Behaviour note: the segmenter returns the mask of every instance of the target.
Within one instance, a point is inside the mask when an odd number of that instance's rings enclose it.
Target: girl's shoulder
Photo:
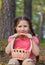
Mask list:
[[[13,35],[12,35],[8,37],[8,42],[9,44],[12,40],[13,39]]]
[[[32,36],[34,41],[37,45],[39,44],[39,40],[36,36]]]

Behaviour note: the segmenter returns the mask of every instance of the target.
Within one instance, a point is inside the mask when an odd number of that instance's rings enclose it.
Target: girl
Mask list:
[[[32,27],[32,22],[30,21],[30,18],[25,15],[22,15],[17,17],[14,20],[14,35],[9,36],[9,38],[8,38],[8,44],[6,48],[5,51],[7,54],[10,54],[11,53],[12,54],[12,59],[10,59],[10,61],[9,61],[8,65],[12,64],[12,65],[20,65],[21,63],[22,65],[35,65],[34,59],[39,56],[39,47],[38,47],[39,41],[38,38],[36,37]],[[28,54],[28,51],[29,51],[29,54]],[[14,51],[13,49],[15,49]],[[30,46],[32,46],[30,47]],[[21,52],[19,53],[19,52]],[[19,55],[19,54],[21,54]],[[30,51],[29,50],[30,50]],[[23,52],[22,51],[23,51]],[[15,53],[14,53],[15,52]],[[16,53],[17,53],[17,54]],[[27,55],[26,55],[27,54]],[[29,56],[28,56],[29,55]],[[19,56],[19,57],[18,57]]]

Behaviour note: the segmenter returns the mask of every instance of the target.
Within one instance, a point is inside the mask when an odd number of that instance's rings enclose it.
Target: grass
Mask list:
[[[0,62],[0,65],[8,65],[6,63],[2,62]]]
[[[0,43],[5,44],[7,43],[7,39],[0,39]]]
[[[4,50],[4,49],[7,44],[7,39],[0,39],[0,51],[3,50]]]

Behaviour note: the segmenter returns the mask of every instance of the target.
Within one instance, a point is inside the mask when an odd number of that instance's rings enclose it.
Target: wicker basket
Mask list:
[[[32,48],[32,39],[30,37],[30,42],[31,42],[29,50],[19,49],[13,49],[13,45],[14,43],[13,44],[14,40],[13,41],[11,47],[12,51],[11,49],[12,52],[11,55],[12,53],[12,57],[17,59],[20,60],[28,59],[30,56],[30,55]]]
[[[12,56],[14,58],[18,59],[19,60],[23,60],[29,58],[30,54],[30,51],[21,49],[13,49]]]

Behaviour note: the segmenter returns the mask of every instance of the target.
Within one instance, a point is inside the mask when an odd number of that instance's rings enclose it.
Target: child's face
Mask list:
[[[16,29],[17,33],[28,33],[29,31],[29,26],[28,21],[24,20],[20,20],[17,26],[16,25]]]

